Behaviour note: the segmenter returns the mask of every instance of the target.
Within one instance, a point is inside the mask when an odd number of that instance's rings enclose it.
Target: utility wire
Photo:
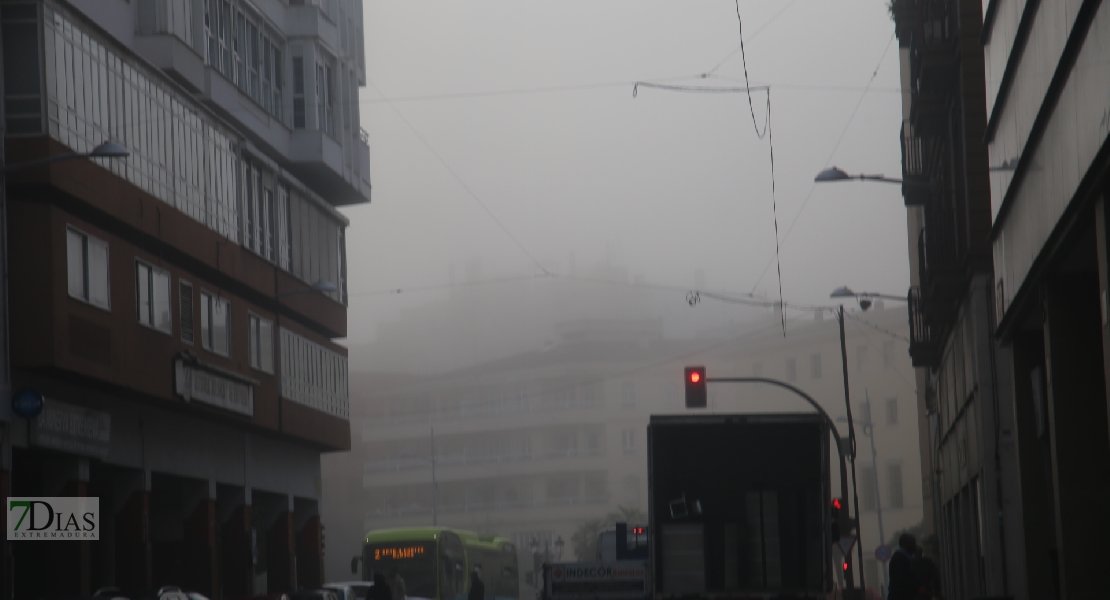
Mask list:
[[[457,173],[437,151],[432,146],[409,120],[399,110],[392,102],[385,100],[390,107],[422,143],[436,158],[466,192],[486,213],[495,224],[504,232],[544,275],[551,275],[551,274],[480,198],[463,180]],[[367,77],[366,82],[383,98],[387,98],[376,85]]]
[[[749,42],[751,41],[794,4],[798,1],[796,0],[791,0],[788,4],[781,9],[767,21],[762,24],[754,33],[749,36]],[[736,48],[719,62],[713,68],[706,72],[706,75],[712,75],[738,52],[743,52],[743,44],[741,40],[741,45]]]
[[[542,279],[554,277],[554,273],[550,272],[538,275],[522,275],[475,281],[470,281],[458,283],[437,284],[399,288],[394,288],[348,293],[348,297],[396,295],[417,292],[480,286],[505,283],[517,281]]]
[[[888,336],[907,343],[911,343],[911,340],[907,337],[877,325],[861,317],[846,313],[846,316],[853,319],[866,326]]]
[[[648,82],[637,82],[633,87],[633,97],[636,97],[640,86],[685,92],[720,93],[737,93],[743,91],[747,98],[754,131],[760,140],[768,136],[772,190],[772,202],[775,238],[775,261],[778,267],[779,307],[782,318],[781,325],[783,336],[786,337],[785,318],[785,305],[783,299],[779,231],[777,217],[777,206],[776,185],[774,173],[774,163],[773,140],[771,136],[771,113],[770,88],[765,87],[754,89],[766,91],[766,116],[762,132],[754,112],[754,104],[751,93],[753,88],[750,82],[746,61],[743,39],[742,20],[739,9],[739,0],[734,0],[737,18],[744,75],[744,88],[730,88],[713,86],[671,85]]]
[[[864,99],[868,93],[895,38],[893,33],[879,60],[868,83],[861,94],[850,116],[827,159],[825,164],[826,168],[834,157],[855,117]],[[791,221],[780,243],[785,244],[800,217],[807,206],[817,186],[817,182],[813,181],[798,211]],[[771,265],[779,262],[779,257],[776,251],[776,256],[766,264],[757,280],[751,289],[753,293],[761,283]],[[781,286],[781,272],[780,274],[780,288]]]

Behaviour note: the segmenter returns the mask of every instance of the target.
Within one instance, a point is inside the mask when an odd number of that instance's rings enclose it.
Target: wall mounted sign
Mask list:
[[[18,416],[23,418],[30,419],[36,417],[42,412],[44,400],[42,393],[35,389],[31,388],[25,388],[16,392],[12,397],[12,405],[13,413]]]
[[[178,358],[174,363],[175,377],[175,392],[187,402],[196,401],[247,416],[253,416],[254,410],[253,385],[245,380],[199,362],[187,362]]]
[[[111,418],[109,413],[77,406],[51,399],[44,399],[42,411],[38,418],[30,422],[30,441],[32,445],[54,449],[75,454],[103,458],[108,457],[110,446],[110,432]]]

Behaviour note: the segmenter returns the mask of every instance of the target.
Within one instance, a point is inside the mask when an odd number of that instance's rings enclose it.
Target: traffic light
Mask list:
[[[832,498],[831,526],[832,538],[833,543],[837,543],[843,534],[848,532],[842,530],[842,523],[844,520],[844,504],[842,498]]]
[[[685,396],[685,406],[688,408],[707,408],[707,402],[706,373],[705,367],[701,366],[685,367],[684,374]]]

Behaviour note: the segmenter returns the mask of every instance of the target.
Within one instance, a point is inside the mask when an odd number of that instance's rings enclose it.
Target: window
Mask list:
[[[220,72],[274,117],[282,119],[281,89],[282,81],[282,42],[255,14],[239,10],[232,10],[230,0],[205,0],[204,6],[205,48],[206,63]]]
[[[230,356],[230,308],[228,300],[209,293],[201,291],[201,335],[203,348],[214,353],[226,356]]]
[[[822,375],[822,362],[820,353],[813,353],[810,358],[811,372],[811,379],[820,379]]]
[[[194,343],[194,303],[193,288],[192,284],[184,281],[179,281],[179,297],[180,331],[182,341],[189,344]]]
[[[622,432],[622,447],[625,454],[631,454],[635,453],[635,432],[631,429],[624,429]]]
[[[886,421],[887,425],[897,425],[898,421],[898,406],[896,398],[889,398],[885,401],[886,413]]]
[[[894,341],[885,341],[883,344],[883,364],[885,369],[893,368],[895,359],[894,356]]]
[[[302,129],[306,127],[306,107],[305,102],[304,61],[303,57],[296,56],[292,58],[293,76],[293,127],[296,129]]]
[[[108,275],[108,243],[71,228],[67,228],[67,256],[68,292],[70,296],[106,310],[110,310],[110,299]]]
[[[621,406],[628,408],[634,407],[636,404],[636,393],[635,384],[630,381],[622,382]]]
[[[330,135],[334,135],[333,109],[334,87],[334,78],[332,66],[323,62],[318,62],[316,68],[316,94],[318,117],[318,125],[319,129]]]
[[[890,508],[895,509],[903,508],[903,490],[902,471],[900,463],[887,466],[889,504]]]
[[[867,361],[868,353],[868,348],[865,344],[857,347],[857,371],[861,372],[865,369]]]
[[[523,437],[519,439],[520,456],[523,458],[532,458],[532,441],[530,437]]]
[[[797,381],[797,371],[796,358],[790,357],[785,360],[785,374],[787,381],[792,382]]]
[[[281,229],[286,223],[283,213],[286,207],[287,191],[282,187],[282,194],[276,198],[270,173],[261,171],[255,164],[244,161],[243,220],[244,231],[243,238],[246,247],[269,261],[278,263],[284,267],[288,267],[288,260],[278,256],[283,252],[287,255],[288,238]]]
[[[170,276],[168,272],[136,260],[136,278],[137,312],[138,321],[142,324],[167,333],[172,331],[172,321],[170,305]]]
[[[253,314],[249,314],[248,325],[249,361],[252,368],[268,373],[273,373],[273,322]]]

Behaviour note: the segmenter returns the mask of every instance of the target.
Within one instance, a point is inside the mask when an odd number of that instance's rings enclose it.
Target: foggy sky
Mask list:
[[[566,274],[584,265],[615,264],[645,283],[691,288],[700,269],[707,289],[778,296],[775,264],[759,277],[776,252],[768,143],[756,137],[745,94],[688,94],[644,88],[633,98],[633,80],[732,87],[744,84],[741,56],[738,52],[710,78],[698,78],[740,46],[735,5],[727,0],[479,1],[365,1],[367,85],[360,93],[362,127],[370,134],[372,203],[348,209],[349,345],[373,341],[379,326],[418,306],[451,297],[437,290],[382,295],[381,291],[542,273]],[[900,177],[898,50],[885,0],[742,0],[739,5],[751,85],[770,85],[783,293],[788,302],[829,304],[829,291],[845,283],[857,290],[903,294],[909,282],[905,209],[897,186],[872,183],[813,184],[813,175],[826,166]],[[765,93],[752,92],[759,127],[766,116]],[[497,304],[499,284],[490,284],[489,302]],[[485,94],[466,97],[412,98],[466,93]],[[871,91],[860,99],[878,64]],[[537,90],[563,86],[592,86],[568,90]],[[558,277],[543,283],[547,287],[563,285]],[[505,90],[536,90],[525,93],[489,94]],[[480,260],[481,274],[466,271]]]

